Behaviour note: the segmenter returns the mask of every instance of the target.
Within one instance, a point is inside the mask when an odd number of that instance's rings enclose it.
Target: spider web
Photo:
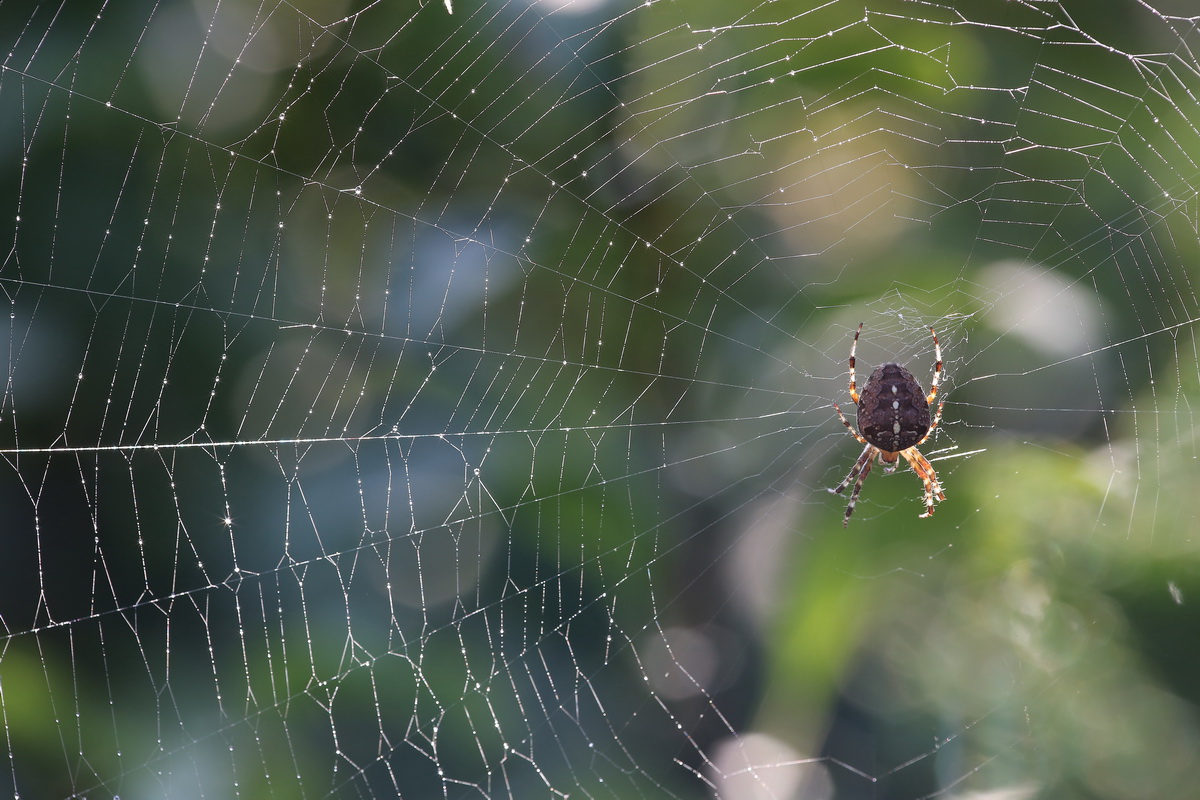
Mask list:
[[[1196,785],[1197,720],[1197,458],[1200,85],[1197,21],[1172,2],[535,2],[0,2],[0,168],[6,380],[1,404],[0,783],[14,797],[878,798],[1181,797]],[[948,496],[926,520],[912,471],[872,472],[846,531],[836,487],[860,451],[830,407],[844,404],[850,337],[860,320],[859,375],[896,360],[929,386],[934,327],[943,345],[945,417],[924,446]]]

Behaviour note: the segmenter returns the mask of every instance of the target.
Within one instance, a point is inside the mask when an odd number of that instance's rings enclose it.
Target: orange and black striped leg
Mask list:
[[[922,479],[924,490],[924,500],[926,507],[926,512],[920,515],[919,518],[926,518],[933,515],[935,508],[935,500],[944,502],[945,496],[932,465],[917,449],[913,447],[901,452],[914,471]]]
[[[931,406],[937,394],[939,381],[943,368],[943,362],[939,344],[936,333],[932,327],[930,329],[935,348],[935,366],[930,391],[926,399]]]
[[[936,428],[940,422],[945,401],[942,401],[938,406],[930,427],[926,433],[913,447],[918,447],[926,441]]]
[[[829,490],[833,493],[840,494],[853,482],[854,486],[843,520],[843,527],[847,527],[849,519],[853,512],[864,482],[872,466],[873,460],[878,450],[873,446],[868,444],[846,477],[836,488]]]
[[[833,403],[833,406],[837,412],[840,420],[856,439],[861,443],[865,445],[869,444],[852,426],[845,417],[836,403]]]
[[[860,397],[856,389],[856,350],[863,325],[860,321],[855,333],[851,349],[849,360],[849,389],[852,401],[857,405],[859,403]]]

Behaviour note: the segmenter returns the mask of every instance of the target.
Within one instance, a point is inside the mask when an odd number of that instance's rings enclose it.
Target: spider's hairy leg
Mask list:
[[[940,421],[945,401],[942,401],[938,406],[931,424],[924,437],[912,446],[914,447],[918,447],[926,441],[936,428]]]
[[[855,480],[863,469],[864,465],[869,464],[877,449],[868,443],[854,465],[843,481],[837,487],[827,490],[832,493],[840,494]]]
[[[828,490],[839,495],[854,481],[854,487],[844,516],[843,527],[847,527],[849,519],[853,512],[864,482],[871,469],[875,455],[880,451],[868,443],[862,453],[844,480],[836,488]]]
[[[919,518],[925,518],[931,516],[934,512],[934,498],[938,501],[945,501],[945,496],[932,465],[914,446],[900,452],[924,484],[924,501],[926,505],[926,512],[920,515]]]
[[[836,403],[832,403],[841,421],[856,439],[861,443],[865,445],[870,445],[854,428],[847,420]]]
[[[935,331],[931,326],[930,330],[933,340],[935,348],[935,365],[929,393],[926,398],[926,402],[931,405],[937,394],[939,381],[943,367],[943,362],[940,350],[940,345]]]
[[[849,389],[852,401],[857,405],[859,403],[860,397],[856,388],[856,350],[863,325],[860,321],[855,333],[851,349],[849,360]]]
[[[848,527],[849,520],[854,511],[856,504],[864,482],[872,466],[873,460],[868,457],[856,482],[846,509],[843,521],[843,528]]]

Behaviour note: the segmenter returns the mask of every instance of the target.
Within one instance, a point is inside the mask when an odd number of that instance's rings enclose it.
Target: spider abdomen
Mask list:
[[[872,445],[887,453],[895,453],[913,446],[920,442],[930,430],[931,414],[925,394],[909,370],[896,363],[884,363],[871,374],[861,394],[857,409],[857,422],[862,436]]]

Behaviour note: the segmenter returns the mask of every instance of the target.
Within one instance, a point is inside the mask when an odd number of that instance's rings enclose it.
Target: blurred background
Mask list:
[[[1187,796],[1200,778],[1198,468],[1199,34],[1185,4],[1169,2],[753,2],[562,0],[168,2],[0,2],[0,298],[5,379],[0,406],[0,795],[39,797],[1140,798]],[[947,494],[928,520],[913,471],[872,471],[847,528],[837,487],[861,451],[831,407],[851,411],[846,360],[859,321],[858,388],[877,364],[899,361],[928,389],[936,328],[944,361],[942,425],[923,446]]]

